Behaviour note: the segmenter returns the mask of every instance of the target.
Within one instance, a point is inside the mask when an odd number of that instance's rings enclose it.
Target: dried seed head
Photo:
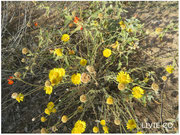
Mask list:
[[[22,58],[21,62],[24,63],[26,62],[25,58]]]
[[[16,99],[16,98],[18,95],[18,93],[13,93],[11,96],[12,99]]]
[[[45,85],[46,87],[51,86],[51,82],[48,80],[46,80]]]
[[[162,76],[162,80],[165,81],[167,80],[167,77],[166,76]]]
[[[158,91],[159,89],[159,88],[158,84],[157,84],[153,82],[151,86],[151,87],[154,91]]]
[[[30,51],[26,48],[23,48],[22,50],[22,54],[26,54],[25,55]]]
[[[65,115],[63,115],[61,119],[62,122],[65,123],[68,121],[68,117]]]
[[[120,125],[120,120],[119,119],[115,119],[114,122],[115,125]]]
[[[121,83],[118,84],[118,89],[122,91],[125,89],[125,85]]]
[[[52,126],[52,131],[55,132],[58,130],[56,126]]]
[[[54,49],[49,49],[50,54],[53,54],[54,53]]]
[[[21,74],[20,72],[15,72],[14,75],[15,77],[20,78]]]
[[[90,75],[86,73],[82,73],[81,77],[81,81],[84,83],[88,83],[91,79]]]
[[[89,65],[87,66],[86,67],[87,71],[90,73],[94,73],[95,71],[94,67]]]
[[[37,118],[32,118],[32,121],[35,121],[36,119]]]
[[[87,101],[86,94],[85,96],[84,94],[80,96],[80,100],[83,104],[84,103]]]
[[[41,130],[41,134],[48,133],[48,130],[46,128],[42,128]]]

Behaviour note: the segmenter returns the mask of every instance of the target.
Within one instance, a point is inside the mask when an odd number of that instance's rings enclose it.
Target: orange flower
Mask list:
[[[13,79],[13,76],[9,76],[10,79]]]
[[[11,85],[15,82],[9,79],[8,80],[8,84]]]
[[[79,18],[77,17],[74,18],[74,23],[78,23]]]
[[[80,30],[83,30],[83,27],[81,26]]]
[[[11,85],[15,82],[14,81],[10,79],[13,79],[13,77],[11,76],[8,77],[11,78],[6,80],[8,80],[8,84]]]
[[[38,24],[36,21],[34,24],[37,28]]]

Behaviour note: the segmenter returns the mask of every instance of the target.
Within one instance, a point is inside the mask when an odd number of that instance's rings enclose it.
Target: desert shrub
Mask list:
[[[25,85],[29,85],[34,88],[27,92],[22,91],[17,93],[13,93],[12,98],[17,100],[20,103],[27,99],[26,97],[36,92],[40,92],[48,95],[51,97],[55,96],[52,101],[47,101],[43,107],[44,111],[35,119],[46,123],[55,113],[61,117],[42,128],[40,132],[56,132],[65,123],[70,122],[74,125],[70,127],[72,133],[94,132],[107,133],[111,132],[111,125],[113,124],[119,128],[119,132],[123,133],[127,133],[131,132],[135,133],[141,131],[139,120],[134,111],[133,104],[137,102],[145,106],[159,93],[159,84],[167,80],[165,75],[159,83],[159,78],[154,70],[159,66],[144,62],[146,53],[143,50],[143,45],[141,41],[149,35],[143,29],[143,24],[134,16],[127,18],[121,15],[126,11],[123,7],[124,5],[120,2],[90,2],[86,10],[78,9],[71,9],[67,7],[63,9],[56,9],[59,14],[61,21],[58,28],[54,26],[46,27],[42,27],[37,23],[33,24],[38,28],[38,34],[35,34],[37,45],[22,48],[22,67],[19,68],[13,77],[9,78],[9,84],[13,84],[13,81],[21,81]],[[37,8],[46,10],[46,15],[49,16],[49,10],[52,10],[44,3],[40,3]],[[174,71],[175,64],[168,66],[166,70],[171,74]],[[158,37],[163,38],[162,29],[160,28],[155,31]],[[40,81],[33,83],[27,80],[29,75]],[[77,121],[74,124],[73,120]]]

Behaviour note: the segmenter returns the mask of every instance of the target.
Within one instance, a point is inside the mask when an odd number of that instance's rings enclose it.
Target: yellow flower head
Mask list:
[[[139,98],[141,98],[144,93],[144,90],[138,86],[137,86],[133,88],[132,91],[133,96],[138,99]]]
[[[132,129],[136,128],[136,124],[134,119],[130,119],[129,121],[128,119],[127,127],[126,125],[127,129],[129,129],[131,132],[132,130]]]
[[[156,31],[155,29],[156,34],[157,34],[161,33],[163,29],[161,28],[156,28]]]
[[[68,117],[65,115],[63,115],[61,119],[62,122],[65,123],[68,121]]]
[[[79,73],[75,74],[74,73],[71,77],[71,82],[72,80],[73,84],[77,85],[81,83],[81,74]]]
[[[112,97],[110,96],[109,96],[106,101],[107,104],[112,105],[114,101]]]
[[[101,120],[100,123],[103,127],[104,126],[106,125],[106,121],[105,120]]]
[[[82,106],[78,106],[77,110],[79,113],[83,111],[83,107]]]
[[[63,34],[61,38],[61,40],[65,42],[69,41],[70,37],[68,34]]]
[[[59,84],[62,80],[62,77],[65,76],[65,69],[63,68],[55,68],[51,70],[50,69],[49,78],[50,81],[52,86]]]
[[[47,119],[45,117],[41,117],[41,122],[45,122]]]
[[[51,109],[50,111],[47,107],[45,110],[45,114],[50,115],[51,111]]]
[[[172,72],[173,74],[174,69],[175,68],[171,65],[167,65],[166,67],[166,71],[171,74]]]
[[[56,108],[53,108],[52,111],[52,113],[56,113],[57,112]]]
[[[24,100],[24,95],[21,93],[19,93],[16,98],[16,99],[19,103],[21,103],[19,102]]]
[[[111,55],[111,50],[109,49],[105,49],[103,52],[103,56],[107,58],[108,57]]]
[[[116,78],[119,83],[123,84],[127,84],[131,82],[132,82],[132,80],[130,76],[127,72],[121,71],[120,71],[117,76],[117,78]]]
[[[87,62],[87,60],[85,59],[81,59],[80,64],[82,66],[86,66]]]
[[[107,126],[103,126],[104,133],[109,133],[109,128]]]
[[[94,133],[98,133],[99,132],[99,128],[95,126],[94,125],[93,130]]]
[[[84,121],[79,120],[75,123],[74,128],[76,128],[76,131],[80,132],[78,133],[83,133],[85,131],[86,127],[86,122]]]
[[[143,81],[143,82],[147,83],[149,80],[149,78],[145,77]]]
[[[122,25],[125,23],[122,21],[120,21],[119,24]]]
[[[81,134],[81,129],[77,128],[74,127],[71,131],[72,134]]]
[[[45,85],[44,90],[47,92],[45,93],[50,95],[52,93],[53,89],[53,87],[51,86],[46,86]]]
[[[54,108],[54,103],[53,102],[49,102],[47,105],[47,107],[50,111],[51,110]]]
[[[62,56],[63,54],[63,49],[59,48],[54,50],[54,54],[58,56]]]
[[[142,134],[142,132],[140,131],[138,131],[137,134]]]

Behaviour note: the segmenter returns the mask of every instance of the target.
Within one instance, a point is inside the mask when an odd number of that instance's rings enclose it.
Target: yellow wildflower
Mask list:
[[[58,56],[62,56],[63,54],[63,49],[59,48],[57,49],[55,49],[54,54]]]
[[[105,49],[103,52],[103,56],[107,58],[108,57],[111,55],[111,50],[109,49]]]
[[[109,96],[106,101],[107,104],[112,105],[114,101],[112,97],[110,96]]]
[[[166,71],[171,74],[172,72],[173,74],[174,69],[175,68],[171,65],[167,65],[166,67]]]
[[[106,121],[105,120],[101,120],[100,123],[103,127],[104,126],[106,125]]]
[[[80,64],[82,66],[86,66],[87,62],[87,60],[85,59],[81,59]]]
[[[81,82],[81,74],[79,73],[75,74],[74,73],[71,77],[71,81],[76,85],[80,84]]]
[[[156,31],[155,29],[156,34],[157,34],[161,33],[163,29],[161,28],[156,28]]]
[[[83,133],[85,131],[86,127],[86,122],[84,121],[79,120],[75,123],[74,128],[76,128],[76,131],[80,132],[78,133]]]
[[[149,78],[145,77],[143,81],[143,82],[147,83],[149,80]]]
[[[44,90],[47,92],[45,93],[50,95],[52,93],[53,87],[52,86],[46,86],[45,85]]]
[[[104,133],[109,133],[109,128],[107,126],[103,126]]]
[[[24,95],[21,93],[19,93],[16,98],[16,99],[19,103],[21,103],[19,102],[24,100]]]
[[[45,122],[47,119],[45,117],[41,117],[41,122]]]
[[[53,108],[52,111],[52,113],[56,113],[57,112],[56,108]]]
[[[62,122],[65,123],[68,121],[68,117],[65,115],[63,115],[61,119]]]
[[[47,107],[45,110],[45,113],[48,115],[50,115],[51,111],[51,109],[50,111]]]
[[[123,84],[127,84],[131,82],[132,82],[132,80],[130,76],[127,72],[121,71],[120,71],[117,76],[117,78],[116,78],[119,83]]]
[[[51,110],[54,108],[54,103],[53,102],[49,102],[47,105],[47,107],[50,111]]]
[[[61,38],[61,40],[65,42],[69,41],[70,37],[68,34],[63,34]]]
[[[132,129],[136,128],[136,124],[134,119],[130,119],[129,121],[128,119],[127,127],[126,125],[127,129],[129,129],[131,132],[132,130]]]
[[[94,133],[98,133],[99,132],[99,128],[95,126],[94,125],[93,130]]]
[[[137,134],[144,134],[140,131],[138,131]]]
[[[133,88],[132,91],[133,96],[138,99],[139,98],[141,98],[144,93],[144,90],[138,86],[137,86]]]
[[[51,70],[50,69],[49,75],[49,79],[51,83],[52,86],[59,84],[62,80],[62,77],[65,76],[65,69],[61,68],[55,68]]]

